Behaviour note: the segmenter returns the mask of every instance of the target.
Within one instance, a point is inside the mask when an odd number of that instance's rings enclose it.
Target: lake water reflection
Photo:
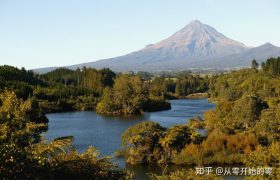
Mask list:
[[[47,139],[51,140],[57,137],[73,135],[74,137],[74,143],[77,149],[81,152],[87,149],[88,146],[93,146],[100,150],[102,156],[109,155],[113,155],[115,151],[119,149],[121,145],[121,135],[127,128],[143,121],[154,121],[160,123],[162,126],[169,127],[173,125],[186,123],[191,117],[195,117],[200,115],[207,110],[215,107],[214,104],[209,103],[207,99],[182,99],[178,100],[170,100],[171,106],[171,110],[149,113],[145,113],[145,115],[133,117],[114,117],[102,116],[92,111],[59,113],[47,114],[49,121],[49,128],[45,135]],[[144,174],[149,170],[142,167],[128,167],[135,171],[136,177],[138,179],[142,179],[147,176]],[[125,167],[124,159],[118,159],[117,162],[121,167]]]

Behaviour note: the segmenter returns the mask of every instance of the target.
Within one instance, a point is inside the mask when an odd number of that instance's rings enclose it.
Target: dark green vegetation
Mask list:
[[[275,179],[280,179],[280,78],[279,74],[280,70],[280,58],[270,59],[265,63],[262,64],[262,69],[258,70],[256,65],[253,61],[251,69],[245,69],[217,76],[212,77],[209,86],[212,100],[216,102],[217,106],[215,110],[210,110],[204,113],[203,119],[197,118],[190,120],[187,124],[174,126],[168,129],[162,127],[158,124],[151,122],[144,122],[136,125],[130,128],[122,136],[123,150],[127,163],[134,164],[145,164],[149,163],[164,164],[191,165],[220,165],[241,164],[248,167],[272,167],[273,171],[270,178]],[[190,172],[181,171],[169,175],[159,176],[154,176],[155,179],[184,179],[183,175],[189,174]],[[202,128],[208,133],[204,135],[199,133]]]
[[[33,94],[41,103],[41,107],[47,112],[71,111],[76,110],[91,110],[95,109],[99,99],[102,94],[105,87],[113,87],[113,80],[117,75],[109,69],[103,69],[99,70],[88,68],[78,69],[74,71],[67,69],[62,68],[46,74],[39,76],[45,83],[46,81],[46,86],[36,86],[34,89]]]
[[[157,77],[152,81],[151,86],[150,94],[153,96],[160,96],[164,98],[184,98],[188,95],[194,93],[202,93],[207,91],[208,89],[209,80],[208,76],[202,77],[198,75],[193,75],[189,72],[181,72],[183,73],[176,74],[176,76],[162,77]]]
[[[101,100],[98,104],[96,110],[98,113],[105,114],[122,114],[126,115],[131,114],[139,114],[143,111],[152,111],[169,109],[171,108],[169,103],[165,101],[164,97],[160,93],[154,96],[148,93],[154,90],[151,88],[156,88],[156,86],[148,87],[150,86],[149,82],[142,81],[140,77],[136,76],[126,75],[118,75],[115,81],[113,88],[106,88],[103,93]]]
[[[24,69],[19,69],[9,66],[0,66],[0,92],[6,89],[14,91],[18,97],[25,99],[31,98],[35,107],[32,110],[40,111],[36,114],[43,115],[44,113],[80,110],[95,110],[97,106],[97,112],[102,114],[119,115],[139,114],[145,111],[154,111],[170,109],[170,104],[164,100],[179,97],[198,92],[204,92],[208,89],[207,86],[209,79],[200,77],[197,75],[192,75],[188,72],[174,75],[172,78],[158,77],[148,73],[140,72],[136,75],[132,74],[116,74],[108,69],[104,69],[98,70],[90,68],[77,69],[75,71],[63,68],[57,69],[46,74],[41,75],[35,74],[31,71],[27,71]]]
[[[280,73],[280,57],[276,58],[278,59],[272,58],[269,59],[265,62],[267,63],[262,63],[262,67],[265,72],[272,75],[279,75]]]
[[[27,71],[23,69],[20,70],[10,66],[0,66],[0,91],[6,90],[4,89],[15,91],[17,96],[24,99],[31,98],[38,104],[40,111],[45,112],[54,112],[78,110],[87,110],[94,109],[102,92],[105,87],[113,85],[113,79],[117,75],[108,69],[97,70],[85,68],[81,71],[78,69],[74,71],[62,68],[43,75],[39,75],[35,74],[31,71]]]

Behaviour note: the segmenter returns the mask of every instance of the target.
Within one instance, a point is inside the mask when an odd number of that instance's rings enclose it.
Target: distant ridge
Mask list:
[[[197,20],[191,22],[186,26],[168,38],[157,43],[149,45],[138,51],[122,56],[86,63],[68,66],[65,67],[72,69],[75,69],[79,67],[109,68],[115,71],[152,71],[175,70],[198,69],[215,69],[242,68],[250,65],[252,59],[256,59],[261,62],[268,58],[280,56],[280,48],[269,43],[256,47],[251,48],[244,45],[244,44],[229,38],[220,33],[211,26],[204,24]],[[36,72],[43,73],[50,71],[57,67],[47,68],[35,69]]]
[[[199,67],[205,69],[209,68],[215,69],[213,68],[220,69],[230,69],[247,67],[251,66],[251,62],[254,58],[255,59],[257,60],[259,64],[267,59],[272,57],[276,57],[280,56],[280,47],[275,46],[269,43],[267,43],[260,46],[253,48],[251,48],[244,52],[230,55],[214,59],[210,61],[200,61],[193,63],[189,64],[190,67]]]

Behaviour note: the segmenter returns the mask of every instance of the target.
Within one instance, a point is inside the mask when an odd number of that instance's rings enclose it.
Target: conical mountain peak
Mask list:
[[[198,20],[194,20],[192,21],[187,25],[202,25],[204,24],[200,21]]]
[[[266,44],[260,45],[263,46],[276,47],[276,46],[269,42],[264,43]]]
[[[142,49],[123,56],[86,63],[69,66],[69,68],[76,69],[76,68],[85,66],[99,68],[110,68],[115,71],[150,71],[173,70],[199,69],[204,68],[208,69],[241,67],[250,66],[252,59],[257,59],[259,62],[268,58],[280,56],[280,48],[267,43],[261,46],[253,48],[246,47],[245,45],[229,38],[222,34],[212,27],[197,20],[194,20],[178,31],[166,39],[154,44],[149,45]]]
[[[236,41],[230,39],[220,33],[212,27],[201,22],[197,20],[194,20],[187,25],[183,28],[168,38],[158,43],[146,47],[146,49],[159,49],[162,51],[168,52],[182,58],[195,57],[211,56],[212,57],[231,54],[238,53],[243,51],[247,49],[245,45]]]

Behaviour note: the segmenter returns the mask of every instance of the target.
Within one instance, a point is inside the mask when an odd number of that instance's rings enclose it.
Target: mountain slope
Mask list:
[[[135,71],[144,70],[162,70],[186,68],[188,63],[200,60],[224,56],[237,53],[243,52],[250,49],[243,44],[226,37],[217,31],[215,29],[196,20],[192,22],[179,31],[174,34],[170,37],[158,43],[146,46],[145,48],[139,51],[131,53],[127,55],[88,63],[71,66],[69,67],[74,68],[84,66],[88,66],[98,68],[108,67],[116,71],[127,71],[131,70]]]
[[[280,48],[272,45],[268,43],[255,48],[250,48],[241,43],[228,38],[210,26],[202,23],[196,20],[192,22],[168,38],[157,43],[149,45],[138,51],[122,56],[86,63],[68,66],[66,67],[72,69],[80,68],[84,66],[98,68],[109,68],[115,71],[150,71],[173,70],[199,69],[232,68],[237,68],[250,65],[251,59],[255,59],[262,61],[270,57],[280,56]],[[54,67],[50,68],[42,68],[34,71],[41,72],[47,72],[56,68]]]
[[[176,54],[175,58],[189,58],[208,57],[212,57],[236,53],[244,51],[247,47],[243,44],[228,38],[223,35],[210,26],[203,24],[199,21],[195,20],[197,21],[193,21],[185,27],[167,39],[153,45],[148,46],[142,51],[149,51],[158,50],[164,52],[168,52],[174,54]]]
[[[260,46],[253,48],[250,49],[244,52],[230,55],[214,59],[210,61],[200,61],[193,63],[192,63],[188,65],[192,67],[209,68],[216,68],[220,69],[233,68],[238,68],[247,67],[251,66],[251,62],[254,58],[255,59],[257,60],[259,64],[267,59],[271,57],[276,57],[280,56],[280,47],[275,46],[269,43],[267,43]]]

